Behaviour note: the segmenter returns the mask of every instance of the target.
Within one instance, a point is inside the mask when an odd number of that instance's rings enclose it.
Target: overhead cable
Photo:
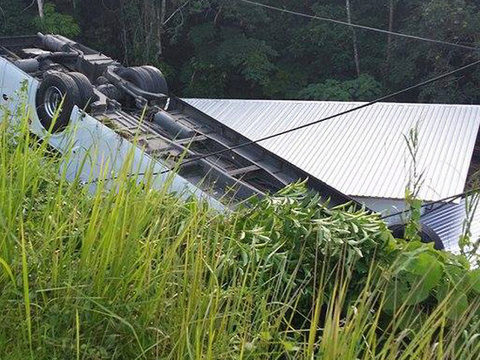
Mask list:
[[[430,207],[435,205],[442,204],[438,207],[433,209],[433,210],[427,213],[430,214],[439,210],[445,206],[453,202],[458,199],[470,196],[476,194],[480,192],[480,188],[475,188],[456,195],[451,196],[441,199],[434,201],[424,203],[420,208]],[[391,214],[380,217],[383,220],[394,217],[403,215],[408,213],[413,210],[411,208]],[[427,214],[422,214],[423,216]]]
[[[380,102],[391,99],[397,96],[444,79],[480,64],[480,60],[471,63],[414,85],[381,97],[374,100],[352,108],[308,123],[289,129],[254,140],[249,141],[219,150],[208,154],[202,155],[183,161],[178,164],[178,167],[214,156],[244,147],[262,142],[303,129],[334,119],[347,114],[352,113],[371,106]],[[160,175],[168,173],[175,169],[167,169],[159,172],[152,172],[152,176]],[[95,179],[87,183],[95,183],[99,181],[115,180],[118,177],[113,177],[105,179]],[[143,172],[130,175],[128,177],[145,175],[148,173]]]
[[[238,144],[224,149],[189,159],[182,162],[178,165],[180,166],[225,153],[234,150],[254,144],[255,144],[294,132],[300,130],[334,119],[347,114],[352,113],[371,106],[380,102],[388,100],[405,93],[433,83],[451,76],[480,64],[480,59],[474,62],[435,77],[406,88],[355,107],[314,121],[292,128],[257,139]],[[154,173],[153,175],[162,174],[172,171],[169,169],[158,173]]]
[[[261,7],[272,10],[312,19],[343,25],[351,27],[384,34],[416,40],[433,43],[441,45],[459,48],[466,50],[476,51],[480,51],[480,48],[471,46],[464,45],[447,41],[428,38],[420,36],[396,32],[368,26],[352,23],[345,21],[330,18],[314,15],[307,14],[295,11],[285,9],[270,5],[249,0],[237,0],[237,1],[252,5]]]
[[[175,16],[177,12],[181,11],[185,6],[189,4],[191,0],[187,0],[172,13],[163,23],[162,26],[164,26]]]

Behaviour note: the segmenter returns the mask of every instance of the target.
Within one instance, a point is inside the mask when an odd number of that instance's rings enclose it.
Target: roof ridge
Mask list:
[[[245,99],[235,98],[231,99],[227,98],[184,98],[185,101],[209,101],[242,102],[249,102],[253,103],[257,102],[272,103],[302,103],[306,104],[319,103],[342,104],[355,105],[359,105],[367,103],[366,101],[349,101],[327,100],[312,100],[290,99]],[[380,102],[373,105],[401,106],[405,105],[410,106],[431,106],[454,107],[469,107],[480,108],[480,104],[458,104],[436,103],[424,103],[402,102]]]

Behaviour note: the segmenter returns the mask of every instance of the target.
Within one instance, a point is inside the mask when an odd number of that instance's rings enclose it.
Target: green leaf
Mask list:
[[[282,343],[284,347],[287,352],[296,352],[300,350],[300,347],[296,345],[292,342],[288,341],[282,341]]]
[[[441,303],[447,296],[450,290],[448,283],[442,282],[440,282],[436,288],[435,297],[437,299],[438,303]]]
[[[437,286],[442,278],[443,272],[443,267],[436,257],[431,254],[423,246],[412,252],[402,254],[402,257],[405,258],[403,265],[399,266],[396,273],[407,285],[407,289],[403,292],[402,297],[403,301],[410,305],[415,305],[427,299],[430,294],[431,290]]]
[[[456,293],[452,294],[451,302],[447,316],[448,318],[453,319],[457,319],[460,317],[464,314],[468,307],[468,299],[466,295],[466,294],[459,292],[454,292]]]
[[[407,283],[401,280],[397,280],[391,281],[388,285],[386,289],[386,295],[385,300],[382,308],[388,312],[393,312],[402,305],[404,296],[409,290]]]
[[[402,297],[402,302],[408,305],[416,305],[422,302],[427,299],[430,293],[430,289],[427,288],[422,286],[422,283],[416,283],[414,284],[409,286],[409,290],[405,292]]]
[[[9,277],[12,282],[12,283],[15,287],[15,284],[16,286],[15,279],[12,272],[10,267],[7,263],[6,261],[1,258],[0,259],[0,264],[4,269],[4,270]]]
[[[406,270],[411,272],[411,273],[422,277],[424,286],[430,289],[437,285],[439,281],[442,276],[443,272],[442,266],[435,256],[429,254],[425,252],[417,255],[407,266]]]
[[[468,276],[470,285],[471,285],[472,290],[478,294],[480,294],[480,269],[476,269],[476,270],[471,271]]]
[[[262,331],[264,332],[260,332],[260,338],[261,340],[266,342],[271,341],[273,337],[272,337],[271,333],[267,331]]]

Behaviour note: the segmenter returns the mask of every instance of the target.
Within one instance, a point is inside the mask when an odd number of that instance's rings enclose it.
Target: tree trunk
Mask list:
[[[125,9],[125,2],[129,0],[120,0],[119,3],[120,12],[120,16],[119,20],[121,24],[122,31],[121,36],[121,40],[123,48],[124,53],[124,57],[122,63],[128,66],[130,61],[129,56],[129,52],[131,48],[129,44],[129,39],[127,25],[127,17]]]
[[[360,70],[359,55],[358,51],[356,34],[355,30],[352,26],[351,28],[352,32],[353,49],[354,55],[354,59],[356,70],[357,76],[361,75],[360,74]],[[347,18],[348,23],[351,23],[351,9],[350,0],[346,0],[346,4]]]
[[[392,51],[392,35],[388,34],[387,39],[387,43],[386,64],[386,73],[389,70],[391,61]],[[391,33],[393,31],[394,11],[395,4],[395,0],[389,0],[389,25],[388,29]]]
[[[163,55],[163,46],[162,39],[164,31],[163,27],[164,27],[165,20],[166,16],[166,0],[162,0],[160,9],[158,13],[157,14],[157,59],[160,60]]]
[[[143,34],[140,36],[143,42],[142,49],[142,62],[147,63],[150,58],[150,45],[151,37],[153,29],[153,24],[155,12],[155,8],[152,0],[143,0],[143,18],[142,22],[143,26]]]
[[[44,17],[44,8],[43,10],[44,4],[44,0],[37,0],[37,4],[38,8],[39,17],[43,19]]]

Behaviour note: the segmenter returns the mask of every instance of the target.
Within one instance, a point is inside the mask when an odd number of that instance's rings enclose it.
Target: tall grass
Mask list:
[[[218,214],[196,199],[182,200],[165,190],[151,190],[148,180],[139,185],[123,171],[108,190],[101,181],[93,194],[75,182],[67,183],[58,155],[50,153],[46,142],[40,143],[29,137],[27,115],[23,115],[19,126],[12,126],[5,116],[0,126],[0,359],[364,359],[478,359],[480,355],[480,301],[475,291],[480,285],[473,272],[465,271],[452,280],[444,275],[431,287],[433,269],[422,261],[429,257],[443,259],[441,265],[461,269],[461,260],[436,252],[431,247],[394,241],[380,220],[374,216],[344,208],[328,210],[296,186],[263,200],[252,200],[252,205],[230,214]],[[403,276],[411,277],[406,289]]]

